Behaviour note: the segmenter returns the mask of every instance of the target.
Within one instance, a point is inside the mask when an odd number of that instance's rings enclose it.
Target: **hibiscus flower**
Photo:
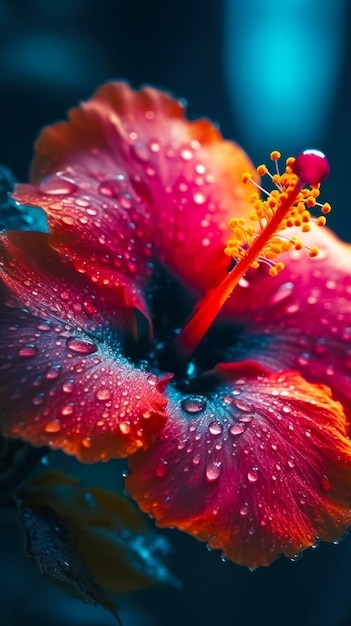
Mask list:
[[[186,122],[182,103],[150,87],[134,92],[126,84],[110,83],[100,88],[90,100],[70,112],[69,120],[44,129],[38,140],[29,185],[18,185],[14,196],[19,203],[44,208],[50,233],[6,232],[0,238],[2,282],[0,388],[3,434],[60,449],[87,463],[128,456],[131,471],[126,488],[142,509],[156,519],[158,526],[174,526],[219,549],[233,561],[253,567],[269,564],[281,554],[291,557],[320,539],[334,541],[351,525],[351,446],[349,435],[351,352],[351,249],[320,226],[325,218],[312,220],[309,212],[319,193],[318,184],[328,171],[325,157],[309,151],[288,162],[286,173],[272,175],[279,188],[262,201],[257,196],[252,165],[239,147],[225,140],[209,121]],[[195,314],[183,325],[199,298]]]

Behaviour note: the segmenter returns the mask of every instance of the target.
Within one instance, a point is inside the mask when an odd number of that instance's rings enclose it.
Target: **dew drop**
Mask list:
[[[94,353],[98,350],[97,345],[92,342],[87,341],[74,338],[69,338],[66,343],[68,348],[72,351],[81,354],[85,354],[85,355]]]
[[[181,158],[186,161],[190,161],[192,158],[192,152],[188,149],[183,149],[181,152]]]
[[[296,362],[299,366],[304,367],[305,367],[309,364],[310,356],[308,353],[304,353],[297,357]]]
[[[104,196],[107,197],[111,198],[116,197],[115,189],[113,187],[108,181],[105,181],[100,184],[98,188],[99,193]]]
[[[153,374],[149,374],[147,377],[147,381],[149,385],[154,386],[156,386],[158,381],[158,380],[157,376]]]
[[[152,141],[150,145],[150,150],[155,153],[159,152],[160,150],[160,144],[156,141]]]
[[[244,503],[244,504],[240,509],[240,514],[241,516],[245,516],[247,515],[249,510],[249,506],[248,503]]]
[[[40,393],[34,397],[32,402],[34,406],[38,406],[42,405],[45,399],[45,395],[44,393]]]
[[[222,426],[219,422],[215,421],[214,421],[210,423],[208,429],[210,434],[215,435],[220,435],[222,432]]]
[[[56,176],[51,176],[43,178],[39,185],[39,191],[44,194],[55,195],[69,195],[75,192],[77,188],[77,186],[75,182],[69,178]]]
[[[58,378],[61,372],[61,365],[54,365],[50,367],[49,367],[45,375],[46,379],[51,380]]]
[[[234,436],[238,436],[244,432],[245,428],[243,425],[239,424],[233,424],[229,429],[229,433]]]
[[[297,561],[301,560],[302,556],[303,556],[303,552],[299,552],[301,553],[298,553],[294,555],[290,558],[290,561],[295,562],[299,562]]]
[[[34,344],[27,344],[20,349],[18,353],[20,357],[33,357],[38,355],[38,350]]]
[[[132,206],[131,198],[130,194],[124,194],[119,197],[119,200],[122,207],[126,209],[130,209]]]
[[[248,471],[247,476],[249,482],[251,483],[255,483],[258,479],[258,469],[259,468],[255,467]]]
[[[45,427],[45,431],[48,433],[56,433],[60,431],[62,427],[61,423],[59,420],[55,419],[47,423]]]
[[[41,323],[37,325],[37,329],[41,331],[46,332],[51,330],[51,325],[47,323]]]
[[[253,413],[255,409],[252,405],[237,398],[233,398],[233,405],[240,411],[244,413]]]
[[[221,473],[222,469],[221,462],[217,461],[213,462],[211,462],[207,464],[206,471],[206,478],[209,482],[213,482],[217,480],[219,477]]]
[[[66,417],[71,415],[74,413],[75,407],[73,403],[70,403],[66,405],[61,409],[61,414]]]
[[[205,203],[206,202],[206,198],[203,193],[197,192],[193,194],[193,199],[196,204],[201,205]]]
[[[85,311],[88,315],[92,315],[96,313],[97,309],[96,299],[94,295],[89,295],[84,298],[83,303],[83,307]]]
[[[70,394],[74,392],[75,390],[75,384],[73,380],[67,380],[62,386],[63,391],[68,394]]]
[[[197,164],[199,165],[196,165],[195,169],[198,174],[204,174],[205,172],[205,166],[201,164]]]
[[[105,388],[100,388],[96,393],[96,398],[101,401],[106,401],[110,399],[111,399],[111,393],[109,389]]]
[[[184,412],[191,414],[197,414],[205,410],[207,405],[207,402],[205,398],[201,396],[191,396],[181,401],[181,407]]]
[[[270,296],[269,299],[269,304],[274,305],[278,304],[290,296],[294,288],[294,284],[291,282],[286,282],[278,287]]]
[[[125,435],[129,434],[131,430],[131,426],[129,422],[125,421],[123,421],[119,424],[119,428],[122,434]]]

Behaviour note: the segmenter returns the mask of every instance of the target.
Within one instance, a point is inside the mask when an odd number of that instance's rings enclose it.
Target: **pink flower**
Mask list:
[[[126,84],[110,83],[99,89],[91,100],[70,112],[69,120],[45,129],[37,142],[30,185],[19,185],[14,195],[19,202],[44,208],[50,233],[3,233],[1,239],[3,293],[1,359],[2,429],[6,435],[65,450],[86,463],[129,455],[131,472],[126,487],[142,509],[154,517],[160,526],[175,526],[222,550],[225,556],[251,567],[268,564],[282,553],[291,556],[321,539],[333,541],[351,524],[351,449],[348,428],[350,406],[351,340],[351,307],[350,248],[314,224],[300,239],[281,237],[261,248],[267,261],[255,269],[259,255],[250,257],[254,235],[241,220],[251,213],[252,184],[244,186],[240,175],[252,166],[240,148],[224,140],[208,121],[186,122],[181,104],[168,95],[147,87],[135,93]],[[224,248],[236,258],[251,259],[239,276],[240,260],[235,267],[236,285],[233,294],[201,343],[212,317],[202,311],[211,310],[216,286],[227,282],[233,260],[223,253]],[[178,332],[199,296],[204,296],[193,320]],[[304,204],[292,221],[297,224],[310,221]],[[301,182],[308,171],[300,159],[294,166]],[[281,210],[285,200],[272,194],[272,211]],[[302,245],[321,250],[316,258],[309,257]],[[295,189],[287,173],[286,195]],[[230,217],[234,236],[228,243]]]

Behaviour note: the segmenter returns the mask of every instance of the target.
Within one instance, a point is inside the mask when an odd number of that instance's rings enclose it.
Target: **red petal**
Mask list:
[[[248,274],[246,287],[237,287],[226,306],[238,324],[243,324],[244,328],[240,335],[241,347],[236,354],[236,348],[230,351],[230,360],[246,358],[257,360],[264,366],[274,371],[285,369],[299,369],[304,378],[312,382],[322,382],[331,387],[335,398],[342,402],[350,420],[351,412],[351,246],[341,242],[326,229],[317,228],[306,236],[309,245],[318,245],[321,254],[312,260],[305,251],[293,251],[283,258],[286,267],[277,277],[271,278],[264,267]]]
[[[253,167],[239,146],[223,140],[218,130],[207,120],[189,122],[184,119],[184,105],[167,94],[148,87],[136,92],[123,83],[109,83],[100,88],[90,100],[70,112],[69,120],[44,129],[36,145],[37,154],[32,167],[32,185],[19,185],[14,196],[21,203],[40,206],[47,212],[51,236],[50,244],[73,261],[80,272],[86,272],[96,281],[122,284],[127,287],[131,303],[143,310],[142,297],[138,289],[147,280],[151,250],[192,286],[203,289],[218,282],[218,276],[226,270],[229,262],[223,251],[229,232],[227,224],[230,217],[250,211],[247,199],[252,190],[241,182],[241,173]]]
[[[48,247],[45,233],[2,233],[0,240],[3,279],[10,289],[10,295],[3,298],[0,314],[3,331],[0,340],[0,394],[2,431],[5,435],[23,438],[34,445],[47,445],[75,455],[82,461],[90,462],[128,455],[141,447],[147,446],[164,425],[166,400],[158,389],[157,378],[135,368],[122,354],[123,302],[116,292],[113,305],[110,291],[100,287],[98,291],[68,264],[63,264],[57,254]]]
[[[203,397],[186,397],[175,391],[169,406],[169,419],[160,437],[148,451],[140,452],[130,459],[131,474],[127,481],[128,492],[136,499],[141,509],[155,517],[159,526],[174,526],[223,551],[224,555],[238,563],[253,567],[269,564],[282,553],[290,557],[315,543],[317,537],[329,541],[337,539],[351,523],[351,444],[345,435],[345,417],[340,404],[332,400],[327,387],[306,383],[295,371],[238,381],[220,387],[214,396],[207,400]]]

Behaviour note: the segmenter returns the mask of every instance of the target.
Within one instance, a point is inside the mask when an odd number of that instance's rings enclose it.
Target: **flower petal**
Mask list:
[[[184,117],[184,105],[167,94],[146,86],[136,93],[125,83],[110,83],[100,87],[91,100],[70,112],[69,120],[44,129],[36,145],[37,154],[32,167],[32,185],[18,185],[14,196],[19,202],[42,207],[47,212],[52,246],[74,262],[79,271],[86,272],[95,280],[127,287],[131,304],[145,310],[140,289],[150,275],[150,257],[152,253],[192,286],[201,289],[216,284],[230,262],[222,252],[229,234],[227,223],[230,217],[246,214],[249,210],[248,197],[252,190],[241,182],[241,173],[253,167],[239,146],[223,140],[218,130],[207,119],[189,123]]]
[[[269,564],[282,553],[290,557],[316,542],[317,537],[329,541],[337,539],[351,524],[351,442],[346,438],[345,419],[341,405],[331,399],[330,392],[325,386],[308,384],[297,373],[292,371],[268,376],[235,380],[231,378],[227,366],[223,371],[217,367],[217,374],[225,378],[211,397],[187,397],[173,390],[169,407],[169,419],[161,435],[149,450],[137,453],[130,460],[131,475],[127,478],[127,491],[135,498],[142,510],[154,516],[159,526],[174,526],[223,551],[223,555],[238,563],[253,567]]]
[[[3,294],[0,315],[3,332],[0,339],[0,394],[2,431],[6,436],[21,437],[36,446],[47,445],[53,448],[59,448],[87,463],[119,456],[127,456],[139,448],[148,445],[164,425],[166,400],[159,390],[157,377],[135,367],[122,355],[125,322],[123,294],[115,293],[113,304],[110,290],[97,289],[83,276],[77,274],[70,264],[63,264],[58,255],[47,244],[46,233],[4,233],[0,237],[0,251],[3,279],[9,290]]]
[[[236,288],[228,303],[227,310],[241,328],[239,342],[227,351],[226,356],[229,360],[254,359],[273,371],[284,369],[298,369],[306,380],[325,383],[332,388],[334,397],[342,402],[349,420],[351,416],[351,246],[343,243],[328,230],[317,227],[305,237],[308,245],[319,246],[320,254],[312,260],[304,250],[287,253],[283,259],[286,267],[277,277],[272,278],[264,268],[252,272],[247,276],[246,286]]]

